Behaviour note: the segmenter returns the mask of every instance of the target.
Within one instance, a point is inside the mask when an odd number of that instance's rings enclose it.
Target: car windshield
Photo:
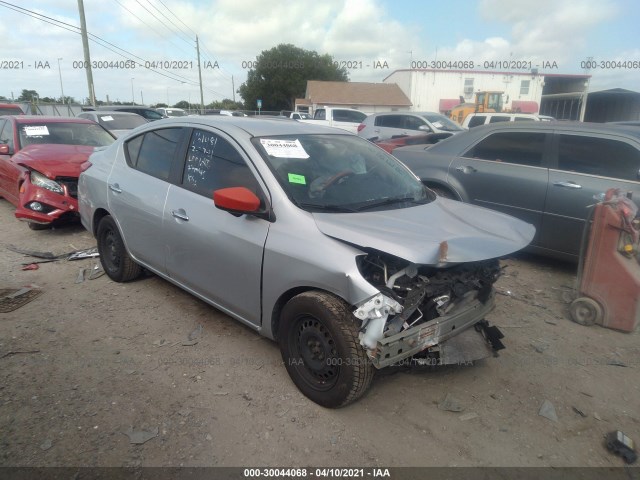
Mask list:
[[[426,114],[422,116],[427,119],[430,123],[438,129],[444,131],[452,131],[450,132],[465,131],[462,127],[443,115],[437,114]]]
[[[407,207],[432,201],[434,197],[403,164],[366,140],[350,135],[312,134],[314,135],[276,136],[254,138],[253,142],[292,201],[301,208],[311,211],[346,212]]]
[[[103,128],[98,125],[88,123],[54,122],[40,122],[42,123],[18,124],[20,144],[22,148],[33,144],[60,144],[75,145],[98,146],[108,146],[116,140]]]
[[[142,117],[138,115],[128,115],[116,113],[111,114],[101,114],[97,115],[100,124],[110,130],[124,130],[136,128],[136,127],[147,123],[147,121]]]

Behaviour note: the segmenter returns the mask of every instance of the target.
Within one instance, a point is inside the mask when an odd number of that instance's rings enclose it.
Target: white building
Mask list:
[[[385,78],[383,83],[396,83],[410,100],[412,104],[411,110],[439,112],[446,114],[455,106],[460,103],[460,96],[467,102],[474,102],[476,91],[503,91],[504,110],[520,111],[526,113],[541,113],[540,108],[543,98],[547,94],[557,95],[570,93],[580,96],[586,92],[588,75],[539,74],[536,70],[525,72],[508,72],[464,70],[405,69],[395,71]]]

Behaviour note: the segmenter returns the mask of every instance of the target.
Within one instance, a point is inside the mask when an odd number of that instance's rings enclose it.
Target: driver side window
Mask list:
[[[183,173],[182,183],[183,187],[207,197],[211,197],[214,191],[222,188],[235,187],[246,187],[261,198],[259,183],[241,155],[231,143],[213,132],[195,129],[192,134]]]

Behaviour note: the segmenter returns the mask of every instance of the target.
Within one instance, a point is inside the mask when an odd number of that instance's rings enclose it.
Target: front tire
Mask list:
[[[129,255],[123,241],[116,224],[111,216],[105,216],[101,220],[98,226],[97,233],[97,244],[101,262],[104,269],[108,276],[113,280],[117,282],[125,282],[133,280],[139,276],[143,268],[134,262]]]
[[[305,396],[322,406],[330,408],[336,408],[348,405],[361,397],[370,386],[374,371],[372,363],[359,343],[356,321],[346,303],[342,300],[328,293],[317,291],[309,291],[298,295],[290,300],[285,306],[282,312],[279,339],[281,354],[287,370],[292,380]]]
[[[51,225],[49,224],[41,224],[33,222],[28,222],[28,227],[32,230],[37,231],[46,230],[50,229]]]

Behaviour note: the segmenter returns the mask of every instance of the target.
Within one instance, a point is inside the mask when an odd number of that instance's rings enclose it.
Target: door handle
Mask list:
[[[172,210],[171,212],[172,216],[181,220],[185,221],[189,221],[189,217],[183,209],[178,209],[180,210]]]
[[[466,174],[473,173],[477,172],[477,171],[474,167],[470,166],[459,166],[455,168],[456,170]]]
[[[566,187],[564,188],[576,189],[580,189],[583,187],[582,186],[574,182],[568,181],[564,182],[554,182],[553,186]]]
[[[114,183],[116,184],[109,184],[108,186],[110,190],[116,193],[122,193],[122,188],[121,190],[118,183]]]

